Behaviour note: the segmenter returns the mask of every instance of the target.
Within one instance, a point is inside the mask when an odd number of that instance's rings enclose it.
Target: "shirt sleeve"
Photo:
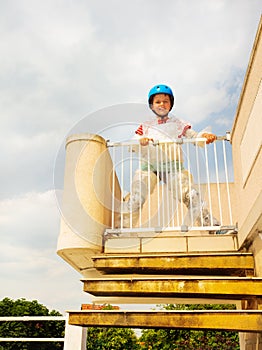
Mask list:
[[[135,134],[136,134],[140,136],[144,135],[143,125],[141,123],[135,132]]]
[[[191,128],[188,128],[186,129],[184,134],[183,136],[187,138],[195,138],[199,137],[198,135],[200,134],[194,130],[190,127]]]

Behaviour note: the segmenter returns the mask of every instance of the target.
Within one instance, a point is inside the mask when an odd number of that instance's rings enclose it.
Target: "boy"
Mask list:
[[[182,137],[189,138],[198,138],[196,137],[206,138],[206,144],[214,142],[217,138],[214,134],[205,132],[199,133],[193,130],[190,125],[177,118],[169,117],[169,113],[174,105],[174,96],[172,90],[166,85],[161,84],[155,86],[149,91],[148,98],[149,107],[156,115],[155,119],[141,124],[135,132],[138,137],[141,148],[141,171],[136,171],[132,184],[132,192],[128,200],[123,203],[123,227],[130,227],[130,214],[132,211],[132,220],[134,225],[138,219],[140,207],[142,207],[147,197],[149,192],[152,193],[157,182],[157,176],[160,174],[158,161],[160,160],[158,156],[156,160],[156,153],[151,142],[157,141],[168,141]],[[166,177],[171,175],[171,180],[168,184],[169,190],[171,186],[178,188],[178,200],[183,202],[189,210],[184,220],[183,224],[188,226],[193,225],[196,220],[200,226],[220,225],[218,221],[214,218],[210,218],[208,210],[203,208],[203,204],[199,197],[200,195],[196,188],[191,183],[192,177],[183,167],[181,154],[172,155],[171,160],[169,151],[169,158],[167,163],[164,163],[164,174],[162,170],[163,181],[166,182]],[[180,163],[180,172],[176,171],[174,167],[178,168],[178,158]],[[162,159],[166,159],[166,153],[163,157]]]

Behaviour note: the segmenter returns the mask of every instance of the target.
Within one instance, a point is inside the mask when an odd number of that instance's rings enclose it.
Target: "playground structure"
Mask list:
[[[167,177],[164,182],[158,180],[152,191],[150,184],[146,201],[135,215],[131,212],[126,226],[122,212],[124,198],[132,191],[132,180],[135,171],[140,166],[138,161],[141,150],[134,142],[120,143],[108,142],[99,135],[85,134],[72,135],[67,139],[64,193],[60,236],[58,240],[58,254],[81,274],[85,291],[93,295],[95,302],[124,304],[195,303],[236,303],[237,311],[210,312],[154,311],[89,310],[69,311],[69,324],[77,326],[117,326],[135,328],[163,327],[201,329],[234,330],[240,332],[241,349],[253,350],[262,348],[262,194],[261,117],[262,95],[262,60],[261,25],[260,21],[243,86],[231,133],[211,145],[200,147],[202,139],[182,140],[152,144],[159,166],[157,178],[165,173],[165,157],[173,152],[179,161],[182,153],[190,181],[188,186],[195,186],[200,194],[199,204],[205,203],[212,220],[206,225],[203,217],[198,220],[193,219],[192,207],[186,208],[180,197],[182,182],[172,188]],[[79,344],[83,342],[84,329],[74,326],[79,334]],[[221,223],[217,226],[212,221],[213,215]],[[72,349],[68,341],[65,349]],[[173,171],[183,171],[179,167]]]

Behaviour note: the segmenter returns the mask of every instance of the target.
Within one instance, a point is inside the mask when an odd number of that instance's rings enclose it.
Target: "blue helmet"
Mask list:
[[[174,104],[174,96],[172,91],[171,88],[166,85],[160,84],[159,84],[150,89],[148,96],[148,102],[150,106],[152,105],[153,97],[157,94],[166,94],[170,96],[171,107],[170,110],[171,110]]]

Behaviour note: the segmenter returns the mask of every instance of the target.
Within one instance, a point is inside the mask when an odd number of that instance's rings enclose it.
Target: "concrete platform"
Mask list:
[[[94,268],[105,275],[116,274],[134,274],[163,275],[167,274],[174,275],[194,275],[225,276],[254,276],[254,261],[252,253],[243,253],[237,252],[225,253],[202,253],[192,253],[188,254],[178,253],[170,253],[126,254],[102,254],[93,256]]]
[[[172,278],[168,277],[164,278],[157,278],[153,277],[149,278],[131,277],[133,278],[103,279],[83,279],[84,287],[84,291],[96,296],[107,296],[144,297],[179,298],[198,298],[231,299],[242,300],[240,299],[262,298],[262,278],[237,278],[235,277],[227,278],[222,277],[212,278],[191,277]]]
[[[226,311],[203,310],[185,311],[137,311],[101,310],[99,311],[68,311],[69,315],[69,324],[72,325],[96,327],[115,327],[138,328],[158,328],[204,330],[202,329],[212,330],[218,330],[245,332],[262,332],[262,311],[255,310],[243,311],[230,310]]]
[[[238,241],[236,233],[224,234],[209,234],[208,231],[178,232],[159,232],[155,231],[147,232],[123,232],[118,233],[118,230],[111,230],[113,231],[105,236],[104,245],[104,253],[145,253],[175,253],[179,252],[181,253],[204,252],[230,252],[238,250]]]

